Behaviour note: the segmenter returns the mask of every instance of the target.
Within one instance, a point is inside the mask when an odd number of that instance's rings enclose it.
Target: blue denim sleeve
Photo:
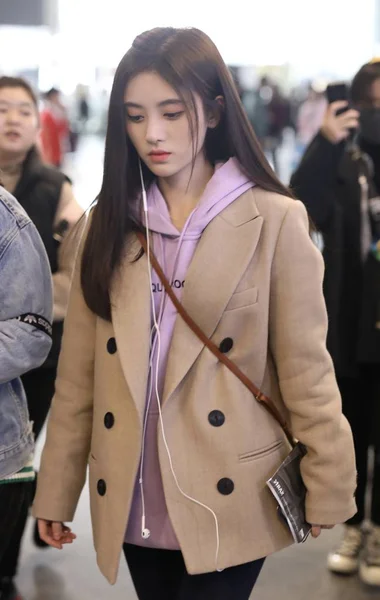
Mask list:
[[[45,361],[51,346],[51,336],[40,328],[33,324],[33,319],[26,318],[25,323],[19,320],[21,315],[33,315],[51,323],[52,315],[52,288],[50,268],[44,246],[34,226],[29,222],[23,227],[17,228],[0,255],[0,384],[10,381],[28,371],[38,367]]]

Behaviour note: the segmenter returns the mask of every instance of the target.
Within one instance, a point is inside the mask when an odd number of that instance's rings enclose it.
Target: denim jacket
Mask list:
[[[26,397],[19,377],[26,372],[38,367],[44,362],[51,346],[52,292],[50,268],[44,247],[35,227],[27,215],[15,199],[0,186],[0,479],[18,471],[25,465],[33,450],[34,442],[31,424],[29,418]]]

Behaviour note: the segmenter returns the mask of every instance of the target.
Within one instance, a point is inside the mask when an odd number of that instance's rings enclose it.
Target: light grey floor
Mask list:
[[[31,542],[31,523],[25,537],[21,565],[18,581],[20,589],[27,600],[136,600],[125,564],[121,564],[119,579],[117,585],[112,587],[102,578],[96,566],[89,524],[88,493],[86,488],[81,499],[73,528],[79,537],[74,545],[66,548],[61,552],[50,549],[43,551],[35,549]],[[325,568],[326,553],[337,543],[341,534],[340,527],[330,532],[325,532],[318,541],[310,541],[300,547],[295,547],[268,559],[251,600],[353,600],[380,599],[380,589],[370,590],[363,586],[355,576],[350,578],[340,578],[330,575]],[[73,178],[77,199],[85,209],[97,194],[101,180],[103,141],[97,138],[86,138],[80,147],[75,161],[68,159],[68,171]],[[288,146],[282,153],[282,179],[288,179],[287,166],[292,149]],[[38,448],[37,458],[42,445],[42,438]]]
[[[87,490],[82,497],[74,527],[78,537],[76,544],[66,548],[61,552],[51,549],[42,551],[34,548],[31,543],[30,526],[26,534],[18,582],[21,591],[27,600],[137,600],[125,564],[121,564],[119,579],[114,587],[109,586],[97,570],[90,531]],[[380,598],[380,588],[368,589],[356,577],[342,578],[330,575],[325,568],[326,553],[331,549],[339,538],[341,531],[338,527],[336,531],[325,532],[319,540],[307,542],[304,546],[291,548],[268,559],[252,596],[252,600],[366,600]]]

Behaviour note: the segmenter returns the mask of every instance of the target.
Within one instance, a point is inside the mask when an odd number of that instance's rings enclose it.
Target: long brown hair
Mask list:
[[[206,111],[215,106],[216,96],[224,97],[224,109],[219,125],[214,129],[208,129],[205,142],[206,157],[213,164],[236,156],[247,175],[259,186],[266,190],[290,196],[290,192],[278,179],[271,168],[249,123],[231,75],[216,47],[207,35],[197,29],[156,28],[137,37],[117,68],[110,99],[105,151],[103,182],[97,201],[83,251],[81,270],[81,280],[84,297],[87,304],[94,313],[107,320],[111,320],[111,312],[109,292],[113,275],[120,262],[126,240],[131,232],[141,227],[140,215],[141,195],[137,153],[127,136],[124,100],[125,89],[133,77],[144,71],[155,71],[173,87],[188,108],[188,115],[192,136],[193,150],[196,145],[194,133],[197,129],[198,118],[195,101],[195,94],[201,97]],[[153,173],[144,165],[144,177],[147,185],[155,179]],[[195,124],[190,117],[190,113],[195,115]]]

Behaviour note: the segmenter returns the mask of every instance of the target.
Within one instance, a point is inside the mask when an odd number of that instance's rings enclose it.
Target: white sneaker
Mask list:
[[[353,574],[359,569],[359,557],[363,547],[364,537],[360,527],[354,526],[345,526],[345,531],[343,539],[340,545],[336,551],[328,555],[327,565],[329,570],[335,573],[344,574]]]
[[[359,571],[361,580],[367,585],[376,586],[380,586],[380,527],[375,525],[368,535],[365,545],[364,553],[360,563]]]

